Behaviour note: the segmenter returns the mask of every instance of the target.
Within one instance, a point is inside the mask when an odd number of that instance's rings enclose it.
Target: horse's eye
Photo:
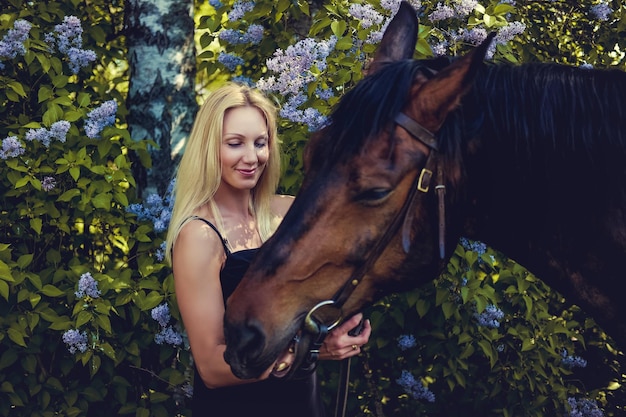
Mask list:
[[[390,195],[391,190],[383,188],[372,188],[364,191],[356,196],[356,201],[368,205],[372,205],[372,206],[380,204]]]

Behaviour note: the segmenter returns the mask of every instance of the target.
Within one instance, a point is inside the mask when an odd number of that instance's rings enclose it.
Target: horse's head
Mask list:
[[[454,181],[462,174],[457,170],[447,170],[443,175],[444,160],[434,135],[470,85],[475,67],[483,60],[485,45],[442,69],[420,66],[411,60],[415,47],[418,25],[414,9],[404,2],[388,27],[366,77],[345,95],[333,113],[330,124],[311,138],[305,151],[305,175],[303,184],[290,210],[272,238],[262,246],[244,278],[227,303],[224,329],[227,346],[225,357],[235,374],[242,378],[257,377],[288,349],[296,350],[296,359],[292,371],[303,362],[322,331],[358,311],[376,299],[391,292],[414,287],[435,277],[440,266],[438,202],[435,189]],[[449,242],[444,251],[451,252],[455,242]]]

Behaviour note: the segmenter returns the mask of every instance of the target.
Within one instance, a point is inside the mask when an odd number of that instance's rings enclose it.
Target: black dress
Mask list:
[[[266,416],[279,417],[325,417],[324,407],[320,395],[316,371],[304,379],[288,380],[271,377],[264,381],[212,389],[207,388],[202,381],[196,369],[194,369],[194,384],[192,404],[192,417],[243,417]],[[215,230],[222,240],[227,257],[220,276],[224,300],[228,298],[240,281],[258,249],[250,249],[231,253],[221,235],[214,225],[204,219],[197,217],[196,219],[203,221]]]

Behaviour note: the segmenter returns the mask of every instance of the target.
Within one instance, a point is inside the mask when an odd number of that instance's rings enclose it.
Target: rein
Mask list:
[[[389,243],[402,226],[402,244],[406,254],[410,248],[410,233],[418,192],[428,193],[435,169],[437,173],[437,184],[435,188],[438,198],[439,228],[439,255],[442,260],[445,256],[445,186],[443,180],[443,171],[441,165],[437,163],[438,144],[435,135],[404,113],[398,113],[394,119],[395,124],[401,127],[423,144],[430,150],[425,166],[413,181],[405,202],[384,233],[371,250],[368,259],[360,265],[337,293],[331,299],[320,302],[309,311],[304,320],[303,331],[313,337],[309,352],[305,358],[301,369],[307,373],[315,370],[320,349],[328,332],[341,323],[343,318],[341,308],[367,273],[382,254]],[[334,307],[338,313],[336,319],[328,325],[314,317],[315,312],[326,307]],[[344,395],[338,395],[336,411],[335,416],[345,415],[345,388]],[[341,372],[345,375],[340,382],[340,393],[343,385],[347,385],[348,373]]]

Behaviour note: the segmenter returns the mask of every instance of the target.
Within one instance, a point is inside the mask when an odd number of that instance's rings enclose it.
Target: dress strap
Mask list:
[[[209,221],[201,217],[194,215],[185,219],[182,223],[184,224],[186,221],[191,220],[199,220],[205,223],[213,229],[216,233],[220,239],[223,245],[224,250],[227,256],[228,256],[232,253],[231,252],[228,247],[228,243],[226,239],[224,238],[215,225],[214,225]]]

